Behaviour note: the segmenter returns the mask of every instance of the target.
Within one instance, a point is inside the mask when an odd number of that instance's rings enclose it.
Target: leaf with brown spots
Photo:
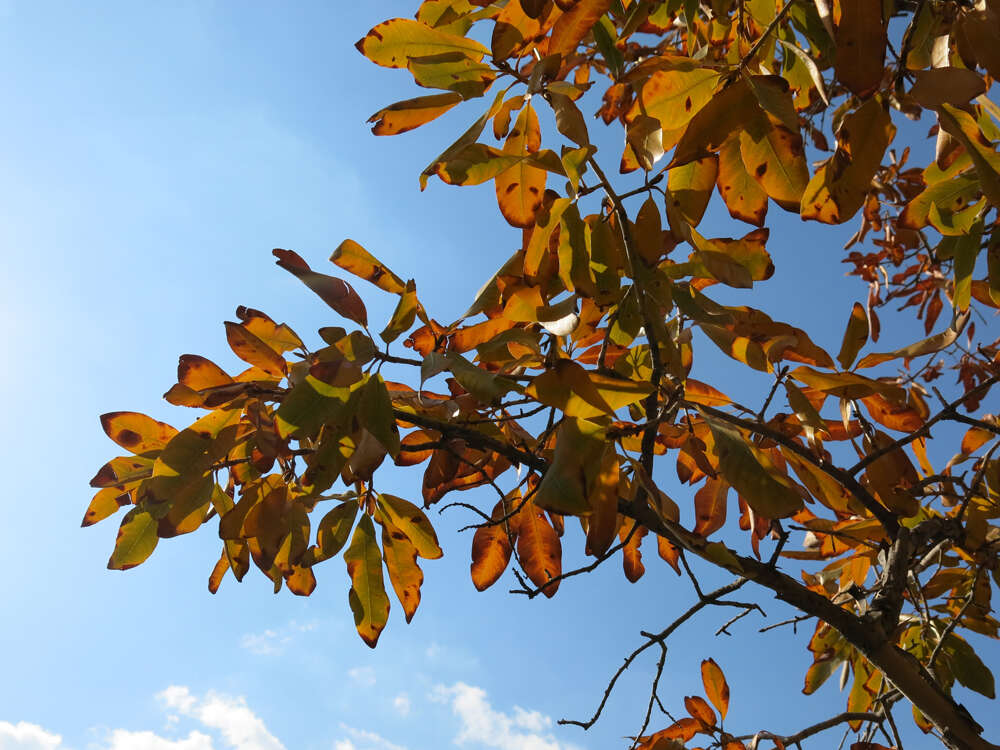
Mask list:
[[[109,517],[115,513],[122,507],[131,504],[131,499],[129,493],[123,493],[115,487],[108,487],[98,491],[93,498],[83,518],[81,526],[85,527],[93,525]]]
[[[385,590],[382,569],[382,561],[375,535],[374,526],[371,517],[365,514],[355,529],[351,543],[344,556],[348,571],[352,584],[349,593],[349,600],[358,633],[367,645],[372,648],[376,646],[379,636],[386,624],[390,608],[390,603]]]
[[[412,57],[420,57],[438,54],[456,52],[477,61],[481,60],[489,51],[476,41],[460,36],[438,30],[412,19],[397,18],[386,21],[376,26],[364,37],[355,44],[356,48],[369,59],[379,65],[392,68],[405,68]]]
[[[420,589],[424,578],[423,573],[416,561],[418,551],[406,534],[389,523],[384,523],[382,530],[382,541],[383,557],[392,586],[404,610],[406,622],[409,623],[419,605],[421,597]]]
[[[372,133],[379,136],[400,134],[412,130],[437,118],[462,101],[462,96],[454,91],[440,94],[418,97],[394,103],[377,111],[367,121],[373,124]]]
[[[471,578],[476,589],[481,592],[493,585],[502,575],[509,563],[512,553],[509,531],[511,525],[510,521],[498,521],[508,513],[506,502],[500,501],[494,508],[491,515],[491,523],[477,528],[473,538],[472,547]],[[520,501],[519,497],[510,502],[515,503]]]
[[[505,143],[503,150],[504,155],[520,159],[518,163],[497,175],[495,179],[496,193],[500,211],[512,226],[528,229],[533,227],[541,206],[547,178],[546,171],[533,166],[525,158],[538,152],[541,143],[538,118],[530,102],[522,109],[512,130]]]
[[[801,215],[803,219],[813,219],[830,224],[843,223],[852,217],[863,205],[866,197],[872,189],[872,181],[896,130],[884,105],[874,97],[845,117],[837,131],[838,146],[836,152],[817,169],[801,197]]]
[[[745,80],[741,79],[735,83],[723,89],[695,114],[686,127],[674,151],[673,157],[667,168],[673,168],[703,157],[719,150],[731,135],[740,132],[752,118],[759,116],[760,110],[753,93]]]
[[[717,156],[713,155],[670,170],[668,180],[668,205],[679,213],[684,220],[693,226],[697,226],[702,220],[718,178],[719,160]]]
[[[293,274],[339,314],[367,328],[367,314],[365,306],[353,288],[341,279],[312,271],[309,265],[294,251],[275,248],[272,252],[278,259],[276,264]]]
[[[419,555],[426,559],[438,559],[443,555],[435,532],[429,520],[423,511],[415,505],[401,498],[386,494],[380,494],[377,500],[378,506],[392,525],[406,535]]]
[[[120,493],[135,487],[144,479],[152,476],[154,461],[150,458],[118,457],[103,465],[90,482],[90,486],[94,488],[116,488]]]
[[[554,596],[559,587],[559,581],[545,587],[550,579],[558,577],[562,572],[562,553],[561,544],[558,536],[546,517],[544,512],[529,499],[523,503],[520,510],[511,518],[511,525],[517,536],[517,548],[518,558],[530,580],[538,587],[545,586],[543,593],[550,598]]]
[[[135,567],[145,561],[151,555],[158,543],[157,530],[157,520],[146,510],[136,507],[125,516],[120,527],[115,543],[115,547],[107,565],[108,569],[125,570]]]
[[[401,295],[405,292],[406,286],[402,279],[385,266],[358,243],[350,239],[346,239],[337,248],[331,256],[330,260],[339,267],[371,283],[388,292]]]
[[[122,447],[138,456],[155,457],[178,432],[175,428],[165,423],[157,421],[143,414],[135,412],[111,412],[101,416],[101,424],[108,437]]]
[[[629,115],[629,120],[640,112],[657,119],[664,130],[676,130],[685,126],[712,98],[720,79],[719,72],[708,68],[684,68],[661,70],[655,72],[642,83],[638,99]]]
[[[228,343],[233,351],[239,358],[271,375],[281,377],[287,373],[287,364],[282,356],[276,352],[243,326],[226,320],[225,324]]]
[[[767,195],[759,184],[747,171],[740,152],[739,137],[728,138],[719,151],[717,187],[730,214],[733,218],[763,227],[768,205]]]
[[[782,208],[798,212],[804,190],[809,180],[802,139],[797,127],[793,129],[769,113],[765,113],[751,119],[740,133],[740,154],[749,174],[754,177],[770,198]],[[792,109],[790,94],[785,91],[781,96],[788,109]]]

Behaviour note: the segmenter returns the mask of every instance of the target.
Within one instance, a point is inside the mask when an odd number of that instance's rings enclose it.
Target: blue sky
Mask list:
[[[363,121],[381,106],[418,94],[405,74],[376,68],[357,53],[352,44],[381,19],[414,13],[411,2],[270,4],[179,0],[163,3],[0,0],[0,85],[7,115],[0,121],[0,239],[6,272],[0,277],[0,322],[6,365],[0,372],[9,412],[0,447],[7,460],[0,543],[7,582],[0,640],[5,646],[0,691],[0,750],[256,750],[260,749],[411,750],[452,747],[546,750],[618,747],[639,724],[653,661],[640,663],[612,699],[606,719],[589,732],[555,726],[555,719],[588,717],[623,656],[639,643],[638,630],[660,628],[692,602],[688,588],[645,547],[648,574],[636,585],[626,584],[616,560],[587,578],[565,583],[553,601],[511,597],[509,578],[478,595],[468,579],[469,537],[454,533],[469,520],[453,510],[436,519],[446,558],[426,564],[423,604],[409,627],[395,609],[377,650],[371,652],[356,636],[347,605],[348,578],[339,559],[318,568],[319,587],[310,599],[271,595],[269,582],[253,573],[239,586],[230,577],[215,598],[205,588],[219,545],[210,531],[164,542],[146,565],[124,574],[105,570],[117,523],[78,528],[89,498],[88,479],[116,450],[99,429],[99,413],[135,409],[179,425],[191,415],[161,402],[182,352],[199,353],[234,368],[221,323],[241,304],[259,308],[308,337],[337,317],[271,261],[271,247],[293,248],[319,268],[343,237],[357,239],[405,279],[412,276],[436,319],[453,320],[520,239],[497,215],[492,186],[461,190],[434,183],[420,194],[417,173],[480,112],[471,104],[406,137],[376,139]],[[730,613],[712,613],[673,637],[661,696],[669,707],[701,689],[697,665],[710,654],[724,667],[733,690],[732,727],[789,731],[839,710],[845,698],[826,685],[824,702],[797,693],[809,657],[786,630],[755,639],[756,621],[729,639],[709,636]],[[856,280],[843,279],[837,238],[816,244],[794,218],[777,221],[770,247],[779,271],[754,303],[796,324],[819,326],[818,342],[835,351],[851,303],[866,291]],[[389,318],[391,299],[358,282],[375,322]],[[746,232],[716,208],[717,236]],[[395,478],[397,494],[415,495],[416,475]],[[716,372],[730,361],[706,352],[698,365]],[[567,557],[579,560],[582,540],[568,532]],[[771,623],[783,615],[779,604],[765,601]],[[611,140],[603,159],[611,167],[619,156]]]

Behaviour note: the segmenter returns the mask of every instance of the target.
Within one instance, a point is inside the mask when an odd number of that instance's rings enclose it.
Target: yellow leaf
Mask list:
[[[728,712],[730,690],[722,670],[713,659],[708,659],[701,662],[701,673],[706,695],[719,712],[720,716],[724,720]]]
[[[395,135],[412,130],[440,116],[462,101],[462,97],[459,93],[450,92],[441,94],[419,97],[395,103],[376,112],[367,121],[373,123],[372,132],[376,135]]]
[[[541,141],[537,115],[529,103],[521,111],[513,129],[505,143],[503,152],[506,156],[520,159],[516,164],[497,175],[495,181],[497,199],[501,212],[511,225],[522,228],[530,228],[534,226],[537,214],[541,207],[547,176],[546,171],[530,165],[525,158],[539,151]]]
[[[384,67],[397,68],[406,67],[411,57],[419,57],[451,52],[458,52],[476,61],[480,60],[488,53],[487,49],[474,40],[437,30],[415,20],[402,18],[388,20],[376,26],[355,45],[360,52],[373,62]]]
[[[374,648],[381,632],[386,625],[390,607],[390,603],[385,590],[382,569],[382,561],[375,535],[374,526],[370,516],[364,514],[354,532],[351,544],[345,553],[344,558],[352,584],[349,593],[349,601],[359,635],[369,647]]]
[[[389,524],[384,524],[382,531],[383,558],[394,590],[403,608],[407,624],[411,621],[420,602],[421,596],[420,590],[424,576],[416,560],[417,554],[416,548],[403,532]]]

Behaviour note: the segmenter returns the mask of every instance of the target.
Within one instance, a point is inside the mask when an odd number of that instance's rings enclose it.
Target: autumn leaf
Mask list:
[[[363,303],[352,287],[341,279],[312,271],[308,264],[295,251],[276,249],[272,253],[278,258],[277,264],[297,277],[334,310],[345,317],[363,326],[367,326],[367,312]]]
[[[375,530],[370,516],[364,515],[355,529],[351,543],[344,556],[348,571],[352,584],[349,593],[349,602],[354,615],[355,624],[360,636],[369,647],[374,648],[387,621],[390,605],[384,586],[382,570],[382,560],[375,537]]]

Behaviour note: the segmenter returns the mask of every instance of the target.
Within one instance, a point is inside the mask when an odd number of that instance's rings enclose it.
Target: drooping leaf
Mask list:
[[[840,0],[840,19],[836,29],[836,54],[834,60],[836,78],[861,99],[870,96],[877,88],[882,79],[887,40],[887,23],[880,3],[863,0]]]
[[[114,550],[108,562],[108,569],[125,570],[135,567],[145,561],[151,555],[158,543],[157,528],[158,522],[149,511],[136,507],[124,517],[116,538]]]
[[[859,352],[868,341],[869,323],[865,309],[860,303],[855,302],[844,333],[840,351],[837,358],[842,368],[846,370],[850,368]]]
[[[509,563],[512,553],[509,533],[510,521],[500,521],[507,513],[505,502],[499,502],[492,511],[490,523],[477,528],[473,538],[471,572],[472,581],[477,590],[482,591],[491,586],[500,578]]]
[[[549,55],[559,54],[566,58],[587,34],[602,15],[606,13],[611,5],[611,0],[577,0],[567,12],[560,16],[553,27],[549,41],[548,50]]]
[[[425,559],[439,559],[443,553],[439,545],[435,531],[425,513],[417,506],[401,498],[386,494],[380,494],[377,499],[378,506],[395,528],[402,532],[409,540],[418,554]]]
[[[511,523],[517,535],[517,547],[518,557],[529,579],[538,587],[545,586],[543,592],[548,599],[554,596],[559,587],[558,581],[550,585],[545,585],[552,579],[562,574],[561,544],[558,536],[542,510],[529,499],[524,501],[522,507],[511,519]]]
[[[541,141],[537,115],[530,103],[522,109],[514,126],[504,145],[503,152],[507,157],[516,157],[519,161],[496,176],[496,195],[501,212],[510,224],[516,227],[527,228],[534,226],[536,217],[541,207],[547,176],[547,172],[529,164],[525,157],[538,152]]]
[[[404,533],[386,523],[382,530],[382,544],[384,561],[394,590],[404,611],[407,624],[411,621],[420,602],[421,596],[420,590],[424,578],[423,573],[416,561],[417,553],[416,547]]]
[[[715,441],[715,452],[719,459],[720,471],[725,478],[757,513],[767,518],[775,519],[792,515],[803,507],[803,500],[787,478],[777,473],[761,452],[751,445],[738,430],[713,418],[705,417]]]
[[[363,515],[354,532],[351,543],[344,555],[347,568],[352,584],[349,593],[349,601],[359,635],[369,647],[374,648],[387,621],[390,607],[390,603],[385,590],[382,569],[382,559],[375,536],[374,526],[370,516]]]

